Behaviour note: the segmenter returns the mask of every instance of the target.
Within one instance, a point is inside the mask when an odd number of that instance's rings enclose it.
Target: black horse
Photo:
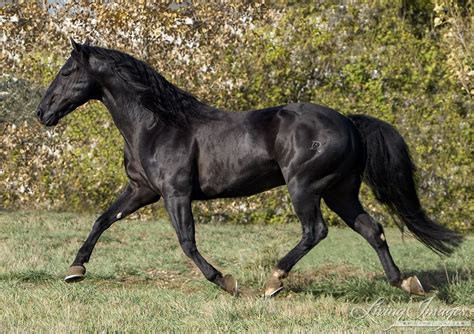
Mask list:
[[[84,263],[89,261],[93,249],[101,234],[115,222],[142,207],[162,198],[184,253],[191,258],[207,279],[233,295],[239,292],[236,280],[230,275],[224,276],[201,255],[195,244],[195,227],[191,207],[192,200],[247,196],[286,184],[296,213],[302,223],[302,236],[300,242],[278,262],[266,285],[265,295],[270,297],[282,289],[282,280],[299,260],[327,235],[328,229],[321,214],[320,203],[321,199],[353,229],[364,237],[376,251],[390,283],[411,293],[424,293],[416,276],[403,279],[389,252],[382,227],[365,212],[358,198],[362,178],[371,186],[377,199],[393,210],[418,240],[436,252],[448,255],[463,241],[460,235],[430,220],[425,214],[418,199],[413,176],[415,167],[403,138],[391,125],[374,118],[358,115],[346,117],[330,108],[308,103],[297,103],[246,112],[226,112],[207,105],[173,85],[144,62],[118,51],[77,43],[72,40],[73,52],[48,89],[37,110],[38,119],[46,126],[56,125],[61,118],[89,100],[96,99],[104,103],[125,140],[124,163],[129,183],[121,195],[96,221],[89,236],[78,252],[65,279],[68,283],[83,280],[85,272]]]

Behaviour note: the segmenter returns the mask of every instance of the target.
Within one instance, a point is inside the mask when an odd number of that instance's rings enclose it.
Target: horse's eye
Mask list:
[[[62,71],[61,74],[62,76],[66,77],[70,75],[72,73],[72,69],[70,70]]]

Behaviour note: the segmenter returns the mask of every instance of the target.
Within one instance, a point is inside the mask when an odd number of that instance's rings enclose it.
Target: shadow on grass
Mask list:
[[[30,283],[42,283],[54,280],[58,278],[43,270],[25,270],[23,271],[6,273],[4,274],[0,274],[0,281],[12,281]]]
[[[169,289],[189,292],[198,291],[199,287],[193,283],[202,281],[203,279],[199,273],[197,281],[195,275],[183,274],[177,271],[157,270],[149,270],[145,272],[131,268],[127,268],[122,273],[86,273],[85,280],[77,283],[65,283],[63,273],[56,273],[52,274],[44,270],[26,270],[14,271],[0,274],[0,283],[4,282],[12,284],[24,284],[37,286],[41,286],[51,284],[60,284],[76,286],[87,286],[111,288],[116,287],[127,287],[131,288],[135,287],[152,286],[163,289]]]
[[[431,270],[411,271],[406,273],[407,276],[417,276],[422,283],[426,291],[428,292],[442,288],[449,284],[466,282],[471,281],[471,271],[464,268],[457,268],[453,269],[447,269]]]
[[[0,281],[8,282],[9,281],[13,282],[28,283],[36,283],[40,284],[48,282],[63,281],[64,277],[62,275],[52,274],[44,270],[23,270],[25,271],[10,272],[8,273],[0,274]],[[94,274],[90,275],[88,274],[86,279],[93,281],[112,280],[116,278],[115,276],[111,275],[100,275]]]
[[[411,296],[399,289],[391,286],[383,275],[376,275],[358,270],[349,266],[335,267],[328,266],[316,271],[296,272],[291,274],[285,283],[285,290],[282,294],[311,295],[315,298],[325,296],[356,303],[373,302],[381,298],[393,302],[408,302],[413,299],[423,299],[424,297]],[[470,305],[474,304],[472,289],[473,285],[471,270],[464,268],[413,271],[405,272],[406,277],[417,275],[429,296],[436,294],[438,298],[448,304],[456,303]],[[191,292],[197,289],[192,283],[197,278],[175,272],[156,270],[144,273],[140,272],[129,272],[125,275],[97,274],[87,274],[86,280],[95,285],[147,285],[151,284],[157,287],[176,290],[185,290]],[[52,274],[44,270],[26,270],[0,274],[0,281],[21,283],[40,284],[63,281],[62,275]],[[331,273],[327,271],[331,268]]]
[[[473,304],[473,293],[472,289],[473,285],[472,278],[472,270],[458,267],[460,268],[456,268],[433,270],[424,270],[407,272],[407,276],[417,276],[424,287],[425,291],[429,293],[432,292],[437,292],[437,295],[440,299],[449,304],[454,303],[458,303]]]
[[[355,271],[350,274],[339,274],[335,268],[335,274],[327,275],[323,275],[319,272],[314,272],[296,273],[290,276],[286,285],[286,290],[292,292],[310,294],[316,298],[322,296],[330,296],[336,299],[340,299],[352,302],[372,302],[382,297],[383,298],[395,302],[407,302],[412,298],[422,298],[424,297],[411,296],[398,288],[391,286],[383,275],[372,275],[365,273]],[[472,284],[471,271],[464,268],[453,268],[455,269],[425,270],[408,272],[404,273],[406,277],[417,275],[429,296],[436,292],[438,298],[449,304],[456,303],[472,304]]]

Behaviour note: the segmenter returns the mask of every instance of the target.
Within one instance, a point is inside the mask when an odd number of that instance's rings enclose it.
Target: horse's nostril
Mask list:
[[[43,113],[43,112],[41,108],[38,108],[36,113],[38,118],[41,118]]]

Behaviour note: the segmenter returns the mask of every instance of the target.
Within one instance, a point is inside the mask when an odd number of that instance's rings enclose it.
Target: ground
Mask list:
[[[387,228],[386,235],[396,262],[405,274],[417,275],[429,293],[427,297],[411,297],[387,283],[376,254],[362,238],[347,228],[330,228],[329,235],[297,265],[286,282],[287,290],[268,301],[260,297],[265,279],[276,261],[298,241],[300,230],[298,225],[198,225],[197,230],[198,245],[204,256],[225,273],[232,273],[242,286],[258,292],[256,296],[232,297],[206,281],[183,254],[168,221],[141,221],[125,220],[116,224],[102,236],[87,268],[87,279],[80,283],[68,284],[63,282],[64,273],[91,227],[94,217],[89,215],[37,212],[0,212],[0,332],[95,332],[226,331],[340,331],[344,330],[375,331],[388,328],[398,319],[411,320],[424,309],[433,311],[420,316],[421,320],[473,320],[474,286],[472,279],[474,239],[471,234],[459,251],[450,258],[440,258],[411,237],[402,238],[398,230]],[[470,331],[465,327],[457,330]]]

